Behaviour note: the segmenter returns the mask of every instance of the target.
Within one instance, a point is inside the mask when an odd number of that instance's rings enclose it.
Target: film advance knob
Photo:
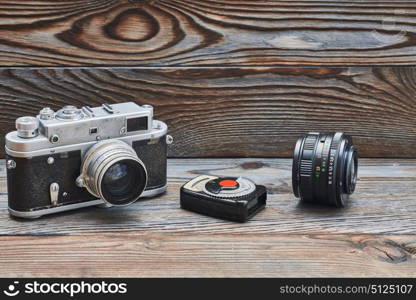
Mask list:
[[[21,117],[16,120],[16,127],[18,136],[22,138],[32,138],[38,136],[39,132],[39,121],[37,118],[33,117],[29,117],[25,116],[27,117]]]

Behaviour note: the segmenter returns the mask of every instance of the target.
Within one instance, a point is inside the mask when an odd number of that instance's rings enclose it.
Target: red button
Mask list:
[[[237,181],[233,180],[223,180],[219,182],[219,185],[223,187],[233,187],[237,186],[238,182],[237,184]]]

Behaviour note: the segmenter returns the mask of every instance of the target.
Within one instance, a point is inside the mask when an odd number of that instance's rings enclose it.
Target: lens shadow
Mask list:
[[[302,212],[305,212],[318,214],[322,213],[323,214],[330,212],[332,213],[337,212],[343,212],[347,210],[347,208],[345,207],[340,207],[330,206],[316,203],[310,203],[302,201],[298,201],[297,206],[296,204],[296,209]]]

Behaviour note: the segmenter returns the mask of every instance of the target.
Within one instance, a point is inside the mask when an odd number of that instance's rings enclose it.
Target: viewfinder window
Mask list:
[[[146,117],[140,117],[136,118],[133,118],[127,119],[127,131],[129,132],[143,130],[147,130],[148,128],[148,118]]]

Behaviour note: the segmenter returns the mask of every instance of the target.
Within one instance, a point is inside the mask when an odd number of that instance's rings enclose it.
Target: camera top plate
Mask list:
[[[42,115],[43,109],[37,117],[40,122],[39,132],[54,144],[66,144],[77,143],[109,138],[116,138],[137,131],[146,131],[152,127],[153,109],[151,106],[140,106],[132,102],[109,105],[104,103],[101,107],[92,107],[85,106],[80,109],[73,106],[66,106],[56,112],[52,118]],[[137,126],[133,129],[130,125],[135,119],[140,119],[141,126]],[[59,137],[57,141],[52,140],[55,137]]]
[[[6,136],[6,152],[10,155],[16,157],[31,157],[75,150],[84,151],[98,141],[109,139],[120,139],[129,144],[135,140],[158,139],[167,133],[166,123],[153,119],[153,107],[149,105],[138,105],[132,102],[125,103],[107,104],[93,108],[86,106],[79,109],[73,106],[66,106],[56,112],[49,108],[42,109],[37,117],[29,117],[36,120],[37,128],[30,127],[30,133],[26,124],[19,124],[21,120],[25,121],[28,117],[19,118],[16,122],[17,131],[9,132]]]

